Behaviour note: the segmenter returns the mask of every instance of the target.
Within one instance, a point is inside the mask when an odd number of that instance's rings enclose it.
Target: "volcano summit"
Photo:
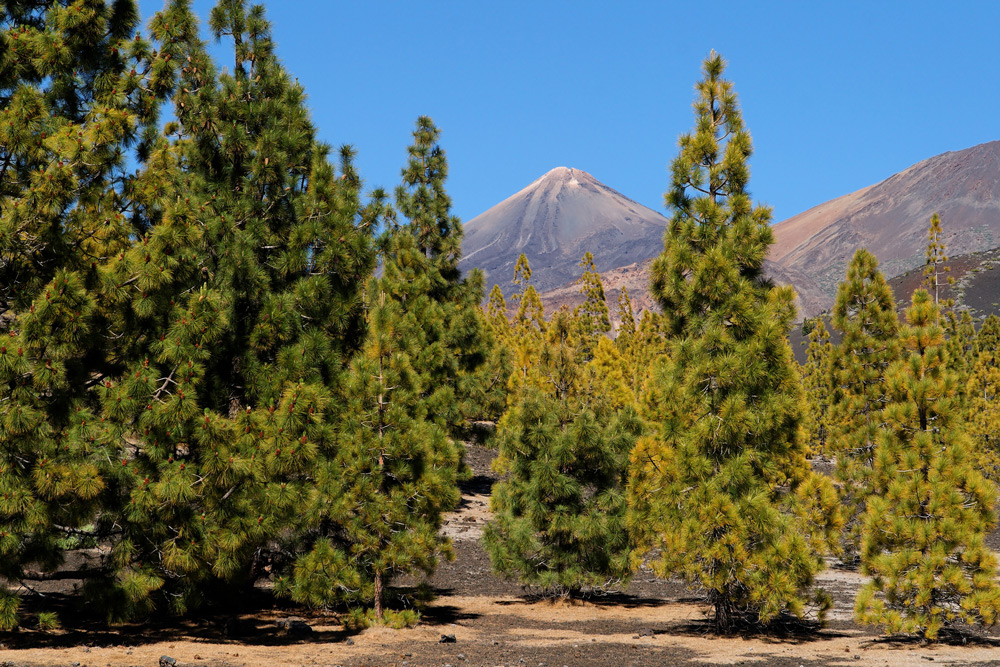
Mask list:
[[[508,294],[517,257],[523,252],[531,263],[536,290],[546,291],[572,281],[580,275],[579,261],[587,250],[593,253],[597,269],[601,272],[635,263],[658,255],[663,249],[663,234],[668,220],[664,216],[630,199],[581,170],[558,166],[525,188],[468,222],[464,229],[462,270],[480,267],[485,271],[487,286],[497,283]]]

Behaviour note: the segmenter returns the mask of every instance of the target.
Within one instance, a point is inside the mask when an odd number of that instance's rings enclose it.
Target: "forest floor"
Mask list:
[[[660,580],[643,567],[620,592],[573,602],[542,600],[516,583],[495,576],[478,540],[489,517],[488,498],[496,475],[489,468],[494,452],[480,445],[469,445],[467,458],[474,476],[463,484],[462,507],[448,517],[444,530],[453,540],[456,560],[442,564],[429,582],[437,596],[424,611],[419,625],[409,629],[372,628],[359,632],[346,631],[333,614],[314,613],[274,599],[265,590],[220,609],[180,621],[170,619],[108,630],[99,620],[83,614],[63,614],[64,629],[45,633],[30,628],[0,636],[0,666],[60,665],[97,667],[154,666],[166,655],[179,665],[208,667],[320,665],[406,667],[445,666],[574,667],[580,665],[619,667],[664,665],[861,666],[949,664],[954,665],[1000,665],[1000,635],[966,636],[960,641],[931,644],[888,638],[852,622],[853,596],[864,580],[858,572],[830,567],[818,576],[818,584],[832,594],[835,603],[823,628],[800,623],[770,632],[722,637],[712,634],[705,622],[706,606],[701,595],[678,582]],[[46,605],[72,604],[71,590],[51,590]],[[1000,541],[999,533],[991,536],[991,543]],[[293,620],[291,631],[280,629]]]

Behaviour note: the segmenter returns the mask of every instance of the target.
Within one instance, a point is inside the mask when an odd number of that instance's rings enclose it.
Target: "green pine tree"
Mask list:
[[[100,417],[100,380],[117,369],[121,330],[112,326],[99,275],[108,259],[129,245],[142,221],[132,193],[136,180],[128,165],[147,156],[149,137],[157,133],[157,112],[170,81],[163,75],[164,61],[138,33],[139,15],[134,1],[41,3],[7,2],[0,4],[0,338],[0,491],[0,580],[19,581],[25,565],[33,562],[45,568],[57,566],[67,540],[95,537],[88,527],[103,504],[111,482],[102,473],[108,429]],[[0,630],[16,626],[18,599],[0,583]]]
[[[102,410],[110,425],[104,443],[112,496],[98,526],[112,541],[108,575],[91,582],[90,588],[117,621],[163,606],[180,613],[220,589],[252,585],[271,564],[280,569],[303,529],[314,473],[332,454],[336,422],[344,408],[342,385],[347,360],[359,348],[364,330],[361,287],[374,268],[373,231],[383,204],[377,197],[367,208],[360,202],[360,180],[351,163],[352,149],[344,148],[336,171],[308,118],[304,92],[279,63],[263,9],[237,0],[221,0],[212,11],[209,25],[215,37],[232,43],[233,70],[220,74],[199,37],[198,22],[185,2],[173,2],[150,23],[172,76],[176,78],[173,100],[175,118],[154,145],[135,186],[151,221],[101,274],[117,316],[116,329],[127,333],[121,372],[101,383]]]
[[[401,323],[407,336],[421,338],[414,364],[431,378],[426,385],[434,419],[454,433],[464,425],[463,401],[459,397],[468,395],[477,380],[476,373],[487,355],[484,323],[480,315],[480,304],[483,298],[483,274],[478,269],[463,278],[458,267],[463,231],[461,222],[450,213],[451,201],[445,189],[448,168],[446,155],[439,143],[440,131],[429,117],[423,116],[417,120],[413,144],[408,148],[409,160],[402,172],[403,183],[396,190],[396,207],[408,222],[390,236],[385,258],[386,275],[395,277],[384,286],[406,309],[407,318]],[[427,262],[419,262],[407,255],[416,252],[423,254]]]
[[[1000,590],[996,583],[996,558],[983,539],[995,524],[996,489],[976,471],[969,452],[956,393],[955,375],[949,371],[938,307],[925,290],[917,290],[907,314],[908,326],[900,332],[907,354],[891,368],[887,380],[891,402],[884,412],[887,425],[878,442],[872,473],[873,490],[863,522],[862,571],[873,578],[857,597],[856,614],[860,622],[883,626],[891,633],[916,633],[931,641],[956,622],[993,625],[1000,614]]]
[[[462,406],[480,379],[477,373],[485,355],[485,322],[478,307],[482,297],[482,273],[463,279],[458,269],[462,231],[460,221],[450,214],[450,200],[443,187],[448,171],[445,154],[438,143],[439,131],[428,117],[419,118],[402,183],[396,192],[396,205],[407,221],[401,225],[390,225],[379,244],[383,249],[383,274],[369,289],[368,333],[363,351],[352,362],[346,384],[347,408],[340,423],[335,458],[324,460],[311,510],[312,548],[297,561],[291,580],[283,584],[294,598],[315,605],[352,597],[373,605],[376,622],[384,622],[386,590],[393,578],[403,573],[432,572],[440,555],[450,553],[449,542],[438,535],[442,513],[458,504],[462,446],[448,435],[465,424]]]
[[[462,450],[430,415],[425,386],[431,377],[412,362],[419,357],[418,342],[408,337],[404,303],[392,299],[381,285],[391,280],[387,275],[371,284],[369,296],[368,333],[363,349],[352,361],[344,386],[349,400],[338,427],[335,454],[326,458],[317,472],[309,512],[314,531],[312,548],[297,559],[291,579],[279,581],[279,590],[288,591],[294,599],[317,607],[345,599],[373,605],[376,622],[383,622],[387,588],[395,577],[408,573],[433,571],[440,555],[450,556],[450,542],[439,534],[442,513],[458,504],[457,478]]]
[[[598,354],[588,364],[580,334],[588,326],[562,308],[546,326],[544,347],[537,353],[539,382],[519,384],[511,397],[512,405],[502,421],[497,435],[499,454],[493,467],[505,477],[494,485],[491,506],[494,517],[484,532],[483,542],[495,571],[541,589],[547,594],[575,596],[583,590],[604,588],[617,583],[628,575],[630,545],[625,527],[625,488],[628,454],[641,429],[634,407],[623,405],[624,377],[618,374],[619,392],[614,391],[614,374],[599,372],[607,369],[606,355],[615,355],[614,346],[603,336],[594,348]]]
[[[510,334],[510,326],[505,314],[506,306],[503,296],[495,284],[490,296],[489,311],[480,314],[481,320],[480,326],[483,333],[483,344],[487,351],[485,358],[481,366],[473,373],[466,376],[459,396],[467,403],[462,412],[470,419],[495,422],[499,420],[506,408],[507,398],[507,386],[512,370],[512,356]]]
[[[722,77],[725,61],[714,51],[704,63],[704,79],[696,85],[695,132],[682,136],[666,201],[673,213],[665,239],[665,250],[653,263],[652,289],[660,304],[670,349],[669,371],[653,376],[666,385],[657,391],[671,399],[663,401],[654,436],[640,439],[632,454],[629,493],[632,529],[642,548],[660,550],[655,566],[660,575],[677,574],[707,589],[716,630],[727,632],[745,623],[766,623],[785,613],[803,615],[814,576],[821,568],[827,513],[836,510],[829,485],[810,472],[800,428],[802,395],[787,338],[794,311],[792,289],[773,286],[764,276],[763,265],[773,238],[769,208],[753,205],[747,191],[751,145],[731,83]],[[815,499],[825,503],[818,527],[806,521],[803,503]]]
[[[833,350],[830,365],[833,390],[830,409],[829,449],[837,459],[836,476],[840,485],[841,498],[846,512],[845,557],[849,561],[856,557],[860,538],[860,524],[867,498],[871,492],[869,479],[876,445],[885,424],[883,412],[887,402],[886,374],[890,365],[898,358],[898,322],[892,292],[878,268],[877,258],[866,250],[860,249],[854,255],[848,268],[846,280],[839,285],[833,315],[833,326],[842,333],[842,340]]]

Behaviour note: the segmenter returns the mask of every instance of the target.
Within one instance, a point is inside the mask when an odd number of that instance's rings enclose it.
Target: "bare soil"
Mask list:
[[[485,446],[469,445],[467,458],[474,475],[463,485],[463,505],[445,521],[444,531],[452,538],[457,558],[441,565],[429,582],[437,594],[414,629],[371,628],[360,632],[346,631],[334,613],[312,612],[278,600],[259,589],[223,608],[180,620],[166,618],[110,630],[99,620],[73,610],[75,601],[70,583],[48,594],[44,607],[62,606],[65,628],[51,633],[30,629],[0,635],[0,666],[69,665],[96,667],[158,665],[161,656],[171,656],[179,666],[232,667],[247,665],[289,666],[293,665],[392,666],[471,666],[550,667],[586,665],[617,667],[664,665],[773,665],[777,667],[917,665],[1000,665],[1000,635],[964,636],[954,641],[927,645],[917,641],[888,639],[852,622],[853,597],[864,578],[854,571],[830,567],[818,576],[818,584],[831,593],[835,603],[825,626],[798,622],[763,633],[719,637],[709,632],[702,595],[679,582],[659,580],[648,568],[641,569],[622,590],[575,601],[539,599],[536,593],[495,575],[478,540],[489,515],[489,490],[496,477],[489,466],[494,453]],[[290,632],[279,627],[298,620]],[[402,586],[417,584],[417,580],[397,582]]]

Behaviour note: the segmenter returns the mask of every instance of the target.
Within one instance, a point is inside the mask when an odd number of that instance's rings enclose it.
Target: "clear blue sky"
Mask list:
[[[933,155],[1000,138],[1000,2],[766,2],[426,1],[422,2],[286,0],[266,3],[282,62],[304,84],[320,138],[334,145],[352,143],[359,152],[358,165],[368,187],[395,187],[416,117],[429,114],[440,127],[450,166],[449,189],[456,213],[466,222],[558,165],[580,168],[635,200],[663,213],[662,197],[678,136],[692,127],[691,101],[701,62],[713,47],[725,57],[755,143],[751,182],[753,198],[773,206],[776,221],[878,181]],[[163,5],[162,0],[140,0],[144,20]],[[205,20],[214,1],[194,0],[195,11]]]

